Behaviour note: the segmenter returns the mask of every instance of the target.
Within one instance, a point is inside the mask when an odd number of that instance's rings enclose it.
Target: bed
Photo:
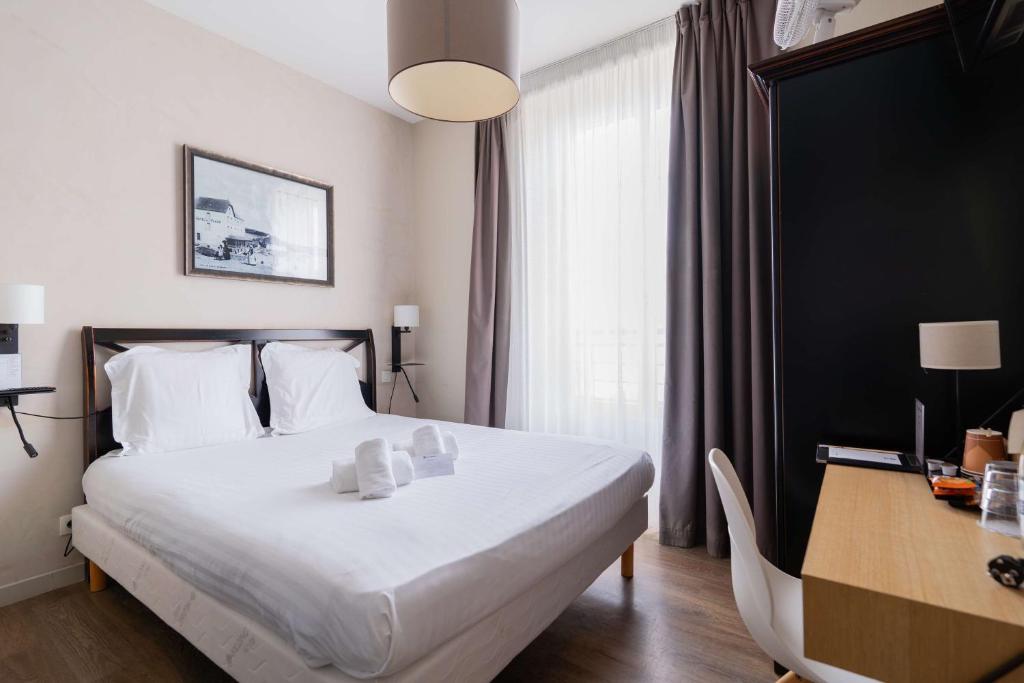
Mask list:
[[[248,343],[253,349],[252,398],[262,419],[270,412],[258,350],[269,341],[326,341],[363,354],[363,398],[376,410],[374,340],[369,330],[128,330],[83,328],[85,424],[85,505],[73,509],[74,545],[87,557],[91,587],[101,590],[108,574],[238,681],[488,681],[621,555],[624,576],[632,576],[632,542],[647,528],[646,492],[653,480],[653,467],[647,454],[605,442],[440,423],[460,441],[456,476],[418,480],[385,501],[363,501],[356,494],[334,494],[327,482],[331,463],[370,436],[400,441],[424,420],[378,414],[300,434],[219,445],[154,456],[113,457],[109,413],[98,408],[97,354],[103,349],[116,354],[137,343],[188,342]]]

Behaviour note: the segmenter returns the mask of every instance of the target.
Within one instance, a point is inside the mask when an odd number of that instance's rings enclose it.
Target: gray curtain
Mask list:
[[[746,66],[774,53],[771,36],[775,3],[770,0],[702,0],[699,6],[681,8],[677,15],[678,31],[673,89],[669,183],[667,356],[664,433],[660,498],[660,539],[663,544],[688,547],[705,543],[711,556],[727,556],[729,547],[726,521],[706,458],[711,447],[719,447],[730,456],[751,500],[762,552],[774,557],[774,485],[770,438],[770,245],[768,113],[751,85]]]
[[[465,409],[465,422],[485,426],[504,427],[505,421],[509,365],[510,317],[510,279],[509,242],[510,226],[509,183],[503,118],[481,122],[476,125],[476,159],[475,204],[470,282]]]

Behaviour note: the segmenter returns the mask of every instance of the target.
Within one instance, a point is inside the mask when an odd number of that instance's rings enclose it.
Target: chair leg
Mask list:
[[[634,546],[632,543],[621,556],[621,576],[630,580],[633,576],[634,570]]]
[[[89,568],[89,584],[90,592],[99,592],[105,590],[107,587],[107,574],[96,564],[90,560],[88,564]]]

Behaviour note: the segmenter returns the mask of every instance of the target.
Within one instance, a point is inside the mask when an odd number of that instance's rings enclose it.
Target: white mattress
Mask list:
[[[130,592],[240,683],[352,683],[357,680],[332,666],[309,668],[289,644],[260,624],[200,590],[170,571],[162,561],[115,529],[86,504],[73,509],[76,546]],[[616,561],[620,552],[647,528],[646,500],[639,501],[614,528],[580,554],[514,600],[396,674],[376,679],[382,683],[419,683],[436,682],[485,683],[491,680],[607,568]]]
[[[355,678],[386,676],[402,670],[515,599],[612,529],[645,493],[653,479],[653,465],[645,453],[600,442],[448,424],[462,446],[455,476],[416,481],[389,499],[362,501],[354,494],[333,494],[327,482],[332,458],[348,457],[357,442],[375,436],[403,440],[422,421],[376,414],[356,422],[303,434],[158,455],[100,459],[91,465],[82,481],[90,507],[192,584],[276,633],[312,666],[332,664]]]

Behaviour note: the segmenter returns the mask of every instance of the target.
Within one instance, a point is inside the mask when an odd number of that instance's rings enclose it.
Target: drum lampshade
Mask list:
[[[512,109],[519,101],[519,11],[515,0],[389,0],[387,8],[389,71],[389,94],[398,105],[411,112],[427,118],[458,122],[478,121],[496,117]]]
[[[45,290],[43,285],[19,284],[0,284],[0,325],[7,324],[44,324],[44,312]]]
[[[1001,365],[998,320],[931,323],[919,323],[919,336],[920,364],[923,368],[951,370],[975,370],[998,369]]]

